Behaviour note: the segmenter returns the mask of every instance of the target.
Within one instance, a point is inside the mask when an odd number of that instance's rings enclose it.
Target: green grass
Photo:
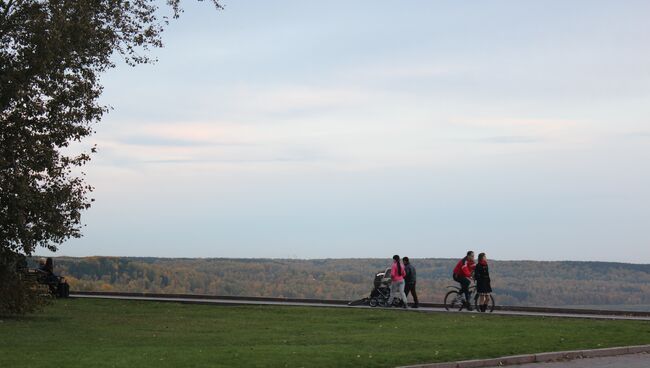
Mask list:
[[[484,315],[473,313],[414,313],[376,309],[282,307],[245,307],[107,300],[69,299],[58,301],[41,313],[25,317],[0,317],[0,367],[32,367],[45,365],[53,367],[211,367],[219,366],[275,367],[333,367],[356,366],[389,367],[397,365],[493,357],[505,355],[586,348],[596,348],[650,343],[650,322],[590,320]]]

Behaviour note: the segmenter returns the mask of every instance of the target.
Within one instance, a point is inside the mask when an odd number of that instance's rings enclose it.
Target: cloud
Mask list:
[[[370,82],[375,81],[378,79],[383,80],[408,79],[422,79],[444,77],[459,75],[477,69],[468,65],[454,64],[420,64],[409,61],[404,61],[396,60],[391,63],[380,63],[351,68],[341,71],[340,74],[342,79],[363,79]]]
[[[504,144],[517,144],[534,143],[538,143],[544,141],[541,137],[531,136],[496,136],[492,137],[484,138],[478,140],[478,141],[487,143]]]
[[[372,102],[372,91],[349,85],[324,86],[320,85],[297,85],[290,85],[261,86],[255,85],[239,86],[234,89],[227,98],[228,103],[226,109],[266,116],[270,114],[280,114],[308,112],[334,111],[343,108],[352,108]]]
[[[479,116],[477,117],[464,117],[452,120],[456,124],[465,125],[478,128],[483,127],[508,128],[518,128],[541,129],[549,131],[574,127],[584,124],[586,122],[567,119],[549,119],[541,118],[519,117],[497,116]]]
[[[206,140],[179,139],[175,138],[150,135],[140,135],[138,136],[129,136],[121,138],[117,138],[116,141],[127,145],[142,146],[152,146],[175,147],[193,147],[216,146],[234,146],[249,145],[244,143],[218,142]]]
[[[150,164],[195,164],[199,165],[220,164],[238,164],[247,165],[253,163],[269,164],[321,162],[333,160],[326,147],[310,142],[305,136],[306,132],[297,131],[292,125],[286,126],[255,125],[224,122],[182,122],[159,124],[139,124],[122,122],[107,134],[100,134],[101,139],[95,141],[99,147],[98,160],[104,165],[112,166],[137,167]]]
[[[627,136],[631,138],[650,138],[650,132],[648,132],[638,131],[640,132],[636,132],[628,133]]]
[[[200,164],[223,163],[243,164],[250,163],[277,163],[300,162],[309,162],[314,161],[314,157],[279,157],[275,158],[242,159],[180,159],[158,160],[148,160],[142,161],[142,163],[153,164],[178,164],[195,163]]]

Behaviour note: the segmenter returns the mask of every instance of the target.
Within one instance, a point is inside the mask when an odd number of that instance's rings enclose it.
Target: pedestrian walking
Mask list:
[[[416,269],[414,265],[410,261],[409,257],[403,257],[403,262],[406,274],[405,279],[405,288],[404,292],[406,297],[408,298],[409,293],[412,294],[413,299],[414,303],[412,306],[414,308],[419,308],[419,303],[417,294],[416,289]]]

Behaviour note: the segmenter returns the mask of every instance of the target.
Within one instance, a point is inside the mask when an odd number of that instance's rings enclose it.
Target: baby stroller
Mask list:
[[[388,301],[390,297],[391,273],[391,268],[387,268],[385,271],[376,273],[373,282],[373,289],[372,289],[369,297],[353,301],[347,304],[351,306],[366,305],[373,307],[381,306],[382,307],[388,307]],[[392,306],[402,306],[403,304],[400,298],[394,298]]]
[[[373,288],[371,291],[369,299],[369,305],[372,307],[380,306],[384,307],[387,306],[388,300],[390,296],[390,286],[391,282],[390,269],[388,268],[383,272],[376,273],[373,283]]]
[[[391,269],[387,268],[384,272],[380,272],[375,275],[374,283],[374,287],[371,292],[369,300],[369,305],[372,307],[380,306],[385,307],[389,306],[388,301],[390,297],[391,287]],[[393,301],[392,306],[402,306],[404,302],[399,298],[394,298]]]

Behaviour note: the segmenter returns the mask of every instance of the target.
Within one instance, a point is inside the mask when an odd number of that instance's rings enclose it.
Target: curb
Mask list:
[[[335,305],[347,305],[349,301],[343,300],[326,300],[320,299],[298,298],[271,297],[229,296],[225,296],[198,294],[173,294],[155,293],[133,292],[108,292],[86,291],[71,291],[70,294],[88,296],[108,296],[119,297],[123,296],[127,297],[158,298],[179,298],[203,300],[217,300],[240,301],[274,302],[293,303],[313,303]]]
[[[472,360],[413,365],[401,367],[402,368],[468,368],[493,367],[534,363],[539,363],[570,360],[603,357],[607,357],[631,354],[650,353],[650,345],[641,345],[637,346],[617,347],[600,349],[567,351],[509,356],[496,358]]]
[[[69,297],[126,299],[195,304],[226,305],[230,306],[241,305],[274,305],[320,307],[372,308],[366,305],[350,306],[348,302],[341,300],[308,299],[304,298],[225,296],[195,294],[172,294],[129,292],[106,292],[84,291],[71,291]],[[516,307],[519,311],[515,311],[515,307],[508,307],[508,311],[501,312],[496,309],[494,315],[560,318],[574,318],[603,320],[608,319],[621,319],[650,321],[650,312],[626,312],[601,310],[594,314],[585,314],[590,310],[585,310],[575,314],[568,314],[571,310],[552,308],[540,313],[541,308]],[[435,308],[436,304],[430,303],[419,303],[424,309],[409,309],[408,312],[435,313],[451,313],[441,308]],[[432,304],[432,310],[426,310]],[[387,308],[377,308],[383,311]],[[525,311],[529,308],[534,311]],[[399,308],[401,312],[406,311]]]
[[[212,300],[215,299],[223,300],[244,301],[278,302],[295,303],[311,303],[335,305],[348,305],[349,301],[345,300],[335,300],[300,298],[272,297],[231,296],[196,294],[175,294],[132,292],[117,292],[87,291],[70,291],[70,294],[93,296],[117,296],[140,297],[179,298],[204,299]],[[500,306],[496,305],[493,311],[555,314],[565,314],[607,316],[637,317],[650,318],[650,311],[645,312],[641,311],[599,310],[585,309],[538,307],[510,306]],[[443,304],[423,302],[419,306],[434,308],[444,308]]]
[[[150,293],[123,292],[111,291],[72,291],[71,289],[70,294],[84,295],[125,296],[164,298],[213,299],[250,301],[271,302],[294,303],[310,303],[336,305],[348,305],[349,301],[345,300],[315,299],[307,298],[285,298],[271,297],[249,296],[215,295],[195,294],[172,294]],[[650,312],[611,310],[587,309],[564,308],[534,307],[503,306],[497,305],[494,309],[495,312],[512,312],[535,313],[588,315],[609,317],[610,316],[650,318]],[[423,302],[419,305],[426,308],[444,308],[444,304]]]

